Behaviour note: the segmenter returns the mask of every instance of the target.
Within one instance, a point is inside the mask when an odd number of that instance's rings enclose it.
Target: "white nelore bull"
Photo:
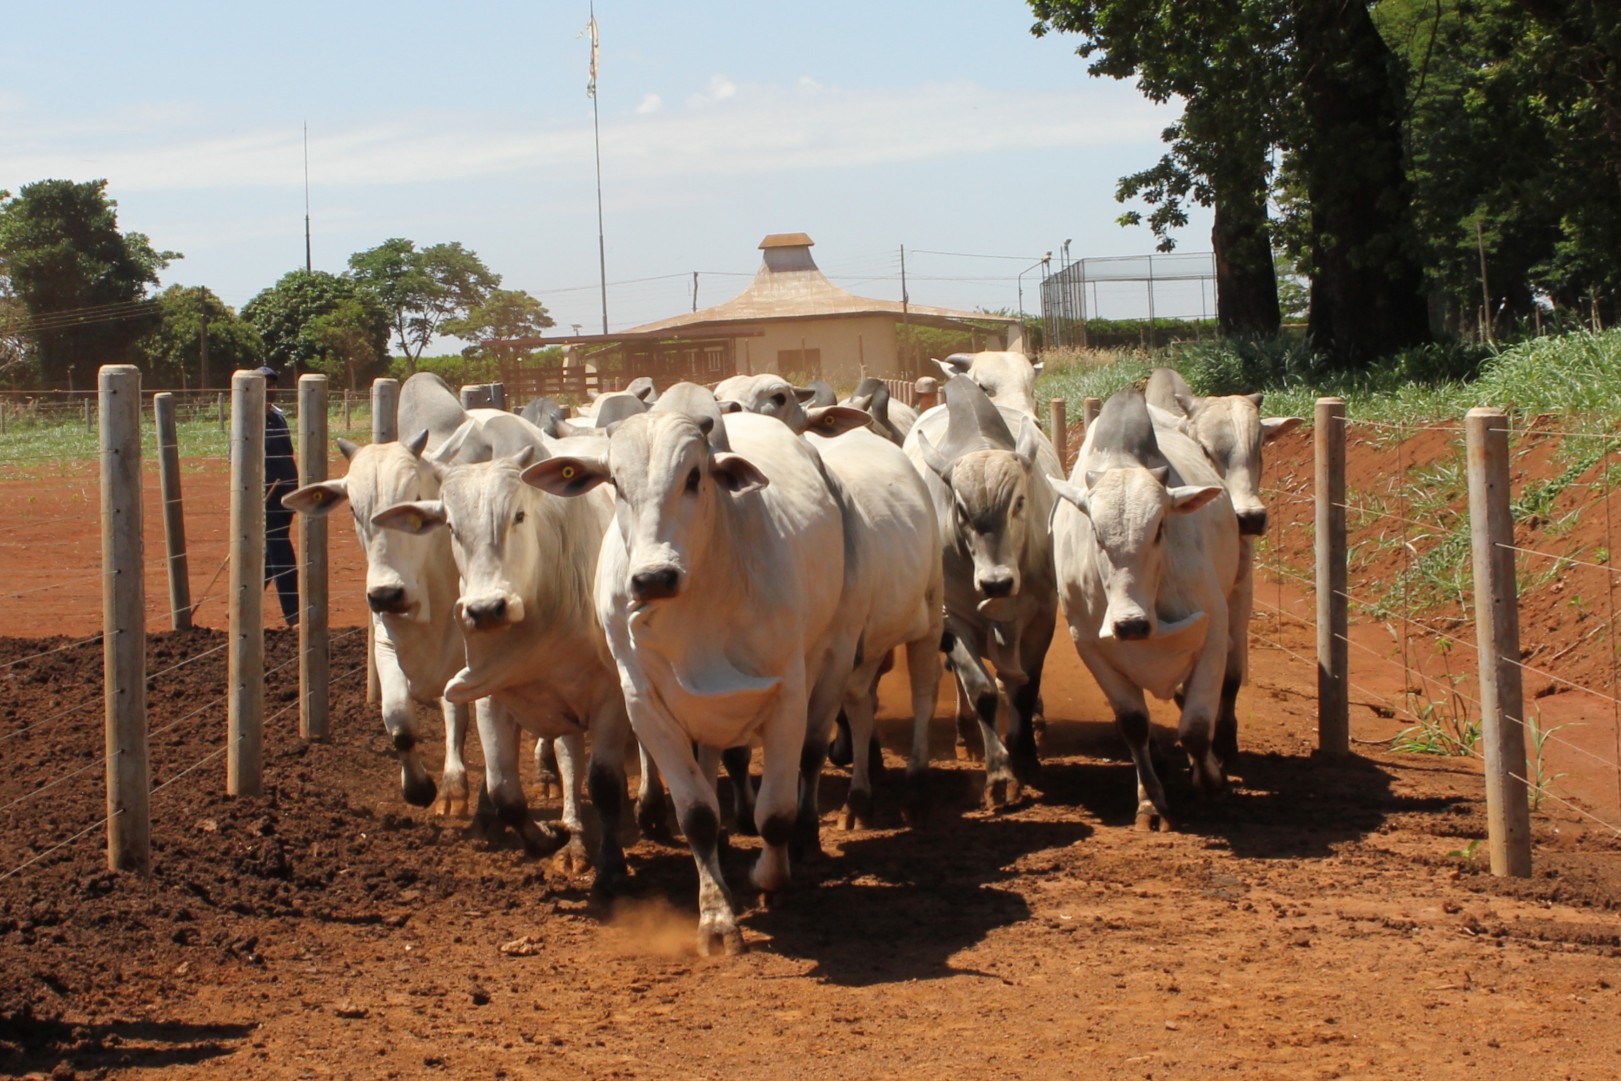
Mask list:
[[[986,754],[986,805],[997,808],[1018,798],[1023,783],[1032,779],[1038,765],[1032,722],[1039,698],[1042,669],[1056,624],[1057,604],[1049,525],[1054,496],[1049,477],[1061,476],[1061,466],[1051,445],[1028,416],[1011,407],[998,406],[967,376],[955,376],[946,385],[947,404],[924,413],[909,436],[904,449],[930,490],[937,514],[943,554],[950,664],[974,710]],[[981,658],[989,658],[1011,704],[1007,744],[998,737],[996,723],[1001,695]]]
[[[865,426],[839,434],[818,424],[811,429],[817,451],[842,492],[845,523],[845,575],[838,623],[845,634],[854,636],[849,648],[855,662],[840,703],[851,733],[851,784],[840,823],[849,830],[872,826],[871,756],[876,752],[875,721],[877,679],[895,649],[904,645],[913,707],[912,740],[907,772],[907,805],[912,813],[922,809],[929,758],[928,731],[938,693],[945,598],[937,516],[928,488],[898,445]],[[816,772],[803,777],[801,821],[815,819]],[[829,733],[825,729],[810,733],[806,751],[819,763]]]
[[[539,827],[530,816],[519,773],[518,728],[555,742],[563,789],[562,823],[568,834],[564,856],[569,870],[581,870],[586,862],[579,805],[585,732],[593,733],[589,785],[602,827],[597,863],[599,889],[612,893],[627,875],[618,829],[625,785],[623,757],[629,735],[622,694],[592,601],[592,584],[600,545],[614,513],[606,493],[578,500],[556,499],[523,483],[521,473],[542,450],[542,433],[517,416],[509,415],[483,429],[497,458],[476,464],[455,464],[442,470],[440,498],[400,503],[375,515],[376,524],[405,535],[448,534],[462,588],[454,609],[465,645],[466,664],[445,687],[446,698],[462,703],[486,698],[477,715],[486,762],[486,793],[500,818],[519,833],[531,855],[546,854],[565,840]]]
[[[469,793],[462,750],[468,725],[468,706],[442,698],[443,688],[462,666],[462,645],[453,620],[458,581],[449,543],[445,537],[408,538],[373,526],[374,513],[399,501],[436,498],[440,485],[433,458],[457,452],[444,441],[467,417],[452,391],[437,376],[422,372],[407,380],[400,397],[399,420],[411,440],[359,446],[339,438],[338,446],[349,463],[346,477],[303,487],[283,498],[284,505],[300,513],[322,517],[347,504],[353,512],[356,535],[367,559],[366,596],[374,629],[374,660],[379,680],[382,718],[400,760],[402,793],[407,802],[421,807],[434,803],[437,788],[423,765],[418,747],[422,736],[413,703],[438,704],[445,720],[445,761],[437,792],[439,814],[466,812]]]
[[[1263,394],[1196,397],[1178,371],[1158,367],[1151,372],[1144,391],[1152,416],[1160,426],[1171,425],[1197,443],[1218,472],[1237,516],[1241,538],[1239,584],[1234,593],[1234,626],[1248,627],[1253,606],[1254,538],[1265,533],[1268,513],[1260,493],[1264,446],[1302,422],[1297,417],[1263,417],[1260,412]],[[1236,697],[1247,675],[1247,630],[1239,639],[1223,691],[1223,706],[1219,713],[1215,741],[1216,752],[1227,769],[1232,769],[1238,752]]]
[[[1042,364],[1033,364],[1025,353],[1011,351],[984,351],[976,353],[952,354],[943,360],[934,360],[948,380],[958,376],[965,376],[974,382],[997,404],[1036,417],[1037,409],[1034,392],[1036,377],[1041,373]]]
[[[1166,368],[1154,368],[1145,384],[1144,395],[1148,405],[1170,415],[1165,419],[1200,446],[1220,476],[1231,500],[1243,536],[1264,535],[1268,513],[1260,495],[1263,447],[1302,422],[1298,417],[1262,417],[1260,411],[1263,394],[1196,397],[1179,372]]]
[[[853,393],[839,404],[859,409],[871,414],[873,431],[899,446],[903,445],[906,437],[917,420],[918,412],[910,406],[892,397],[887,386],[882,379],[870,377],[861,382]]]
[[[732,452],[715,451],[697,421],[678,412],[630,416],[611,435],[605,452],[555,457],[530,466],[525,480],[555,495],[581,496],[607,481],[616,492],[616,525],[605,537],[596,576],[596,603],[621,680],[633,729],[665,774],[700,877],[698,949],[708,955],[718,943],[730,953],[743,948],[735,911],[717,859],[719,821],[713,782],[694,754],[693,744],[720,749],[762,741],[763,773],[755,813],[764,848],[750,876],[756,888],[770,895],[789,885],[788,844],[794,832],[797,778],[814,678],[826,669],[844,569],[843,520],[818,458],[808,443],[771,418],[740,414],[725,421]]]
[[[1246,627],[1236,623],[1237,607],[1231,602],[1239,577],[1238,525],[1219,477],[1198,446],[1184,435],[1155,426],[1140,390],[1126,389],[1111,397],[1088,429],[1070,482],[1055,484],[1064,502],[1055,513],[1054,538],[1061,601],[1077,651],[1108,699],[1134,762],[1138,780],[1137,829],[1172,828],[1165,793],[1152,761],[1149,719],[1144,692],[1180,701],[1179,743],[1190,758],[1196,788],[1211,797],[1226,786],[1222,764],[1213,747],[1222,688]]]

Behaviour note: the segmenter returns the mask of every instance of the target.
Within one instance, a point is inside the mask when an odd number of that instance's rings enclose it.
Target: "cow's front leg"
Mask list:
[[[582,875],[590,869],[590,862],[584,842],[584,827],[580,812],[580,800],[585,761],[584,735],[578,732],[554,738],[562,788],[562,806],[561,823],[569,836],[553,862],[560,873],[570,876]]]
[[[441,698],[441,710],[445,725],[445,759],[441,777],[439,797],[435,807],[436,813],[443,816],[458,816],[467,814],[469,805],[469,786],[464,758],[464,750],[469,721],[469,706],[465,703],[454,703]]]
[[[554,737],[539,737],[534,746],[534,760],[537,785],[541,799],[559,798],[563,795],[562,788],[563,784]]]
[[[912,738],[906,773],[903,804],[907,818],[914,826],[920,823],[928,810],[929,730],[937,700],[941,669],[937,643],[927,638],[908,643],[906,647],[907,666],[911,689],[913,716]]]
[[[1226,777],[1215,744],[1215,727],[1228,661],[1226,611],[1211,611],[1211,625],[1204,646],[1184,687],[1184,700],[1179,723],[1179,743],[1189,757],[1195,786],[1201,796],[1209,800],[1222,795],[1226,789]],[[1209,607],[1220,608],[1219,600]]]
[[[724,749],[721,754],[721,760],[730,783],[733,808],[734,831],[741,836],[754,836],[757,832],[755,817],[755,791],[751,774],[751,748],[745,745]]]
[[[382,620],[374,616],[374,660],[379,680],[383,721],[400,763],[402,796],[411,806],[426,807],[434,802],[437,789],[422,760],[419,748],[420,734],[415,705],[410,696],[406,677],[400,666],[394,645]]]
[[[588,773],[588,785],[591,802],[598,816],[601,835],[598,842],[596,879],[593,887],[599,894],[611,898],[623,892],[629,883],[630,875],[620,836],[626,793],[624,758],[629,735],[629,725],[622,701],[617,695],[610,703],[602,707],[591,722],[591,750]]]
[[[996,723],[1001,698],[996,685],[981,661],[976,649],[966,637],[958,635],[952,645],[950,657],[954,671],[973,705],[984,750],[986,776],[984,802],[987,809],[997,810],[1017,801],[1022,793],[1022,785],[1012,769],[1009,754],[997,732]]]
[[[506,709],[488,698],[478,700],[475,709],[480,738],[486,761],[486,781],[485,796],[499,820],[516,831],[530,856],[540,858],[555,852],[568,839],[563,832],[541,827],[531,817],[523,790],[519,768],[519,729]]]
[[[1152,831],[1157,826],[1162,832],[1174,829],[1164,788],[1155,767],[1151,744],[1151,727],[1146,700],[1141,688],[1117,669],[1092,637],[1071,621],[1072,635],[1079,655],[1098,683],[1114,711],[1117,728],[1131,755],[1135,771],[1137,803],[1133,827],[1140,831]]]
[[[730,893],[726,887],[718,859],[720,826],[719,811],[713,784],[706,780],[689,740],[676,726],[675,719],[660,715],[657,719],[645,719],[638,713],[632,719],[644,749],[657,761],[667,782],[681,828],[691,849],[699,879],[698,953],[708,957],[721,950],[730,955],[741,953],[743,943]]]

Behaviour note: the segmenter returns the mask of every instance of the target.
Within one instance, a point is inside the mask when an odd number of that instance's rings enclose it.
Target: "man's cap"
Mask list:
[[[255,374],[259,375],[270,381],[275,381],[279,382],[279,376],[276,370],[268,366],[261,366],[255,370]]]

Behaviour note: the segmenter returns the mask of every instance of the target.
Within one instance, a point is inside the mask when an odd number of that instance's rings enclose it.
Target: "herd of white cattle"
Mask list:
[[[843,826],[871,825],[876,687],[898,649],[910,678],[914,729],[904,791],[909,816],[923,810],[929,731],[943,665],[958,681],[959,730],[980,732],[989,807],[1012,803],[1035,774],[1042,669],[1061,607],[1078,652],[1108,698],[1137,769],[1139,829],[1171,827],[1160,765],[1151,754],[1145,692],[1180,702],[1179,740],[1201,794],[1219,794],[1238,746],[1235,701],[1245,675],[1253,539],[1266,525],[1258,490],[1262,445],[1298,421],[1260,416],[1260,395],[1200,398],[1169,368],[1110,398],[1089,427],[1069,479],[1035,416],[1035,366],[1021,353],[989,352],[948,357],[943,404],[918,415],[871,379],[841,404],[825,386],[798,389],[777,375],[734,376],[711,390],[689,383],[602,395],[577,417],[542,399],[521,413],[464,408],[437,376],[413,375],[400,391],[399,429],[409,441],[358,447],[339,439],[348,475],[299,489],[284,500],[296,512],[324,515],[347,502],[365,555],[384,723],[399,756],[404,799],[455,814],[470,809],[463,748],[471,704],[487,768],[476,820],[509,824],[536,856],[555,851],[571,866],[594,864],[599,891],[621,891],[630,874],[620,842],[626,753],[640,748],[637,824],[648,834],[665,828],[665,784],[699,871],[699,951],[741,949],[735,906],[720,871],[717,775],[723,761],[732,780],[734,828],[762,837],[751,882],[768,897],[790,884],[790,857],[817,846],[819,777],[837,726],[852,770]],[[520,729],[537,738],[536,759],[562,789],[560,830],[533,820],[520,779]],[[415,702],[439,704],[445,720],[445,764],[437,786],[422,763]],[[582,778],[602,826],[596,853],[583,849]],[[763,747],[757,792],[749,768],[753,746]]]

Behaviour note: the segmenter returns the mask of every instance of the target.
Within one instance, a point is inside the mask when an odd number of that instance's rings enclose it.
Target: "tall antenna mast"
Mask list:
[[[606,293],[605,250],[603,221],[600,152],[600,135],[596,87],[598,72],[598,28],[594,19],[594,2],[589,5],[590,16],[588,25],[591,51],[590,60],[590,80],[588,86],[588,93],[592,100],[594,141],[596,170],[596,192],[599,228],[599,269],[601,285],[602,331],[605,336],[609,332]]]
[[[312,272],[310,220],[309,177],[307,120],[303,124],[304,144],[304,179],[306,211],[305,217],[306,235],[306,272]]]

